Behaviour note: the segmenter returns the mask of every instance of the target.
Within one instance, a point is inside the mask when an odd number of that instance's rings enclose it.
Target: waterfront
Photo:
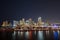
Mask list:
[[[4,31],[0,32],[0,39],[3,40],[60,40],[59,36],[60,38],[60,31],[53,31],[49,30],[51,31]]]

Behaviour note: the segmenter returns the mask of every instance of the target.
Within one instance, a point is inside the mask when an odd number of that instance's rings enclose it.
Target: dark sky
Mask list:
[[[56,20],[60,20],[60,1],[55,1],[57,0],[52,1],[54,0],[50,1],[46,0],[40,0],[42,1],[38,0],[18,0],[20,1],[16,0],[9,0],[11,1],[7,0],[9,1],[5,0],[2,0],[1,3],[0,7],[1,6],[0,19],[1,20],[14,20],[12,19],[18,20],[22,18],[27,18],[25,19],[31,18],[35,20],[37,20],[37,19],[40,15],[43,19],[44,20],[49,20],[53,21]]]

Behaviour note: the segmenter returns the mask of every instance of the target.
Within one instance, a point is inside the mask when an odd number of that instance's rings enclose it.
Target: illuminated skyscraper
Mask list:
[[[37,24],[40,28],[42,24],[42,18],[40,17],[38,17],[38,21]]]
[[[26,25],[28,28],[29,26],[29,20],[26,20],[25,26]]]
[[[9,26],[9,25],[8,21],[3,21],[2,26],[5,27]]]
[[[19,21],[15,21],[14,19],[13,24],[13,28],[15,28],[19,23]]]
[[[20,26],[23,27],[25,26],[25,19],[23,17],[21,21],[20,19]]]
[[[32,27],[33,27],[34,23],[34,22],[30,17],[29,20],[29,26]]]
[[[2,24],[3,27],[6,26],[6,22],[4,20]]]
[[[42,18],[40,17],[38,17],[38,21],[41,22],[42,22]]]

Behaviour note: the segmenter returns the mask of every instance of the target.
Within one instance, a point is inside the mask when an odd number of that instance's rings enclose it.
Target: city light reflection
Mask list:
[[[43,33],[43,31],[38,31],[38,40],[44,40]]]
[[[56,30],[54,33],[54,40],[58,40],[58,32]]]

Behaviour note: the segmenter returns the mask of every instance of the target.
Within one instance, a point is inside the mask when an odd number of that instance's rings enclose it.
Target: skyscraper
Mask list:
[[[13,24],[13,28],[15,28],[19,23],[19,21],[15,21],[14,19]]]
[[[40,28],[42,24],[42,18],[40,17],[38,17],[38,21],[37,24]]]
[[[38,21],[41,22],[42,22],[42,18],[40,17],[38,17]]]

